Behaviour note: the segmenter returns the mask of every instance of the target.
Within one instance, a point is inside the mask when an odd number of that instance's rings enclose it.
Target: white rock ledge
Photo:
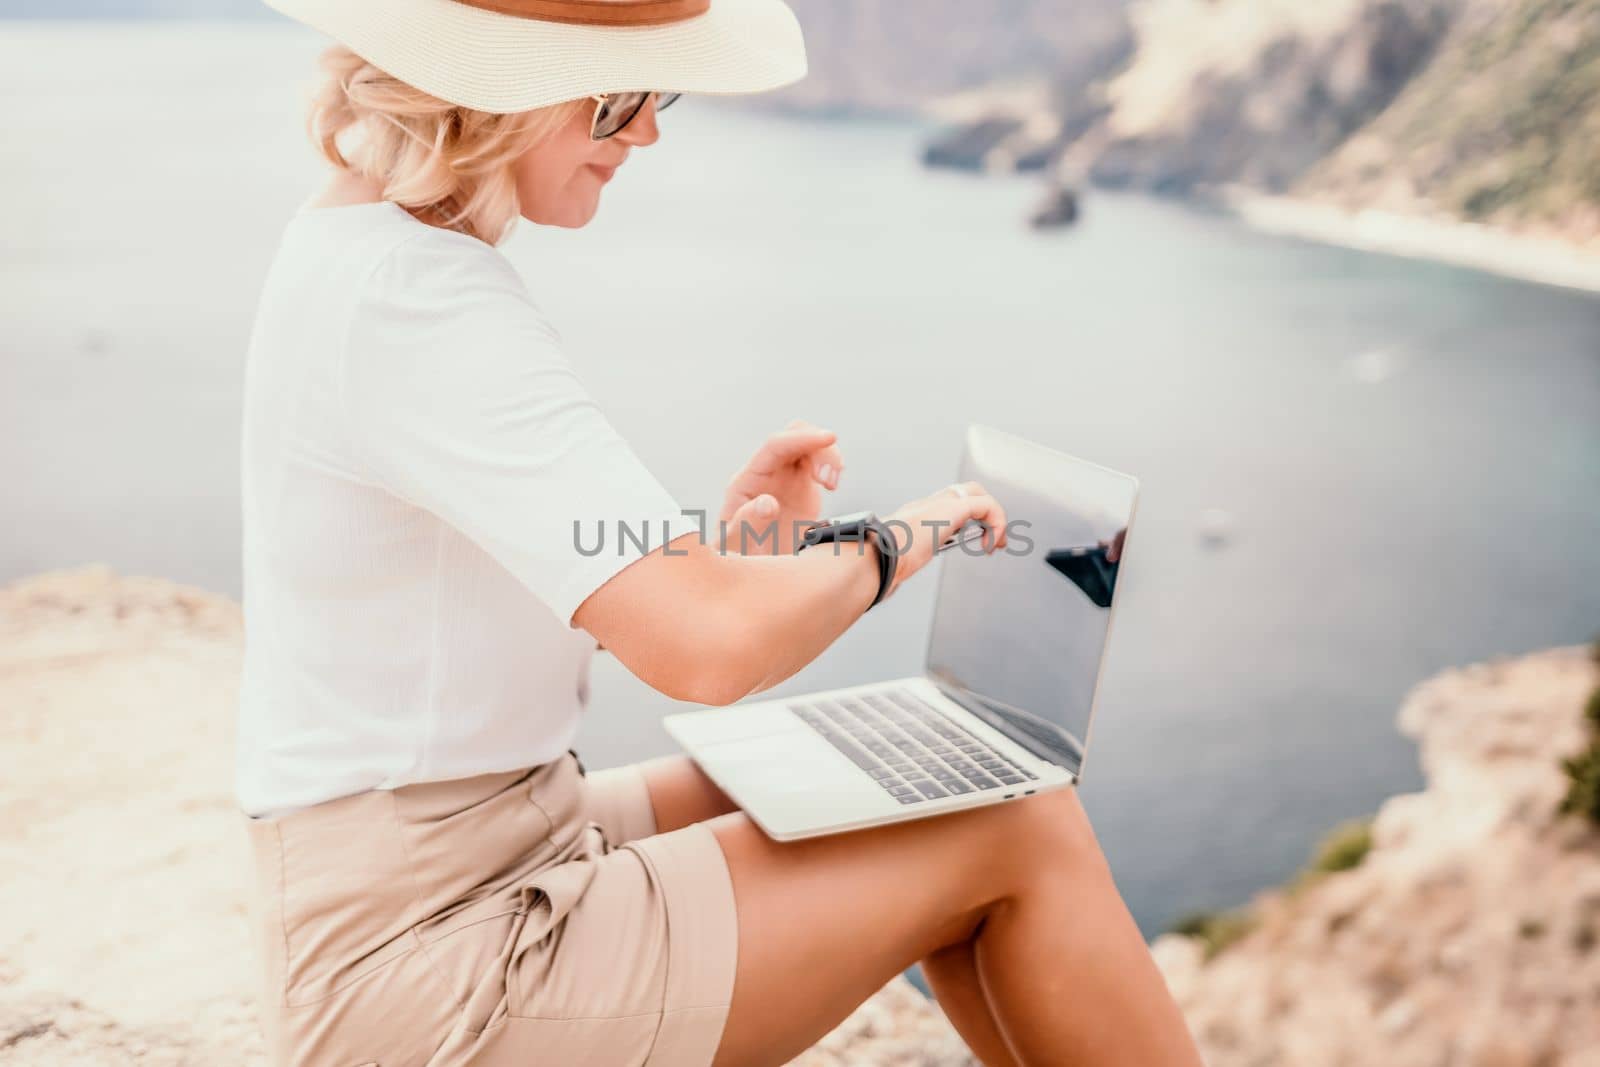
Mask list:
[[[96,566],[46,574],[0,589],[0,872],[0,1065],[259,1065],[243,900],[244,849],[233,824],[231,737],[243,625],[238,606],[222,596]],[[1581,705],[1598,678],[1586,651],[1574,647],[1447,672],[1416,687],[1400,713],[1401,729],[1419,741],[1428,789],[1386,802],[1374,826],[1374,848],[1361,866],[1296,894],[1263,893],[1258,930],[1207,964],[1187,938],[1161,937],[1154,950],[1213,1065],[1579,1065],[1600,1063],[1600,835],[1575,820],[1551,816],[1564,787],[1557,763],[1582,743]],[[805,1067],[966,1067],[973,1062],[937,1008],[898,978],[796,1063]]]

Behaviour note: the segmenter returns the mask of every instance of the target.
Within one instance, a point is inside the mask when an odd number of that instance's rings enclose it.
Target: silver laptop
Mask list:
[[[1079,780],[1138,487],[1136,479],[989,427],[970,428],[958,480],[980,482],[1007,509],[1010,545],[986,556],[977,544],[942,551],[937,599],[925,667],[920,676],[666,716],[666,729],[715,783],[773,839],[790,840],[929,816],[1071,786]]]

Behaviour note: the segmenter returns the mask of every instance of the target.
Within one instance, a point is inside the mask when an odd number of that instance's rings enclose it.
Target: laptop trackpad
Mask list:
[[[695,753],[695,759],[725,791],[772,831],[782,831],[794,825],[827,826],[850,822],[884,807],[887,795],[874,781],[806,726],[799,732],[708,745]]]
[[[667,717],[665,724],[669,732],[680,744],[697,750],[708,745],[799,730],[810,732],[809,728],[782,704],[737,706],[675,714]]]

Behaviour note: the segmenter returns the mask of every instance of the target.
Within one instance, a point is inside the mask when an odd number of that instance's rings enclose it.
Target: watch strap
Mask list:
[[[898,561],[898,543],[885,523],[872,512],[862,512],[817,522],[805,531],[796,552],[813,545],[832,542],[873,540],[879,568],[879,588],[868,610],[882,601],[892,587]]]

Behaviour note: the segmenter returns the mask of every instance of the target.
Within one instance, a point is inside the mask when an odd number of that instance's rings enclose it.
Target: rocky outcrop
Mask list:
[[[959,142],[968,126],[1028,120],[1034,136],[1019,149],[984,156],[984,169],[1014,169],[1017,158],[1046,165],[1058,180],[1176,194],[1221,193],[1232,202],[1254,195],[1279,196],[1338,208],[1349,217],[1365,211],[1427,221],[1488,223],[1505,232],[1600,249],[1600,0],[1136,0],[1129,8],[1136,42],[1126,63],[1110,77],[1055,94],[1042,119],[1038,100],[1022,99],[1010,87],[962,94],[956,129],[939,134],[944,142]],[[1439,258],[1463,259],[1446,248]]]
[[[230,748],[242,629],[237,604],[202,591],[95,567],[45,575],[0,590],[0,811],[0,1065],[260,1064],[242,891],[246,858],[233,819]],[[1585,743],[1581,705],[1600,679],[1586,651],[1572,648],[1450,672],[1420,685],[1401,710],[1401,728],[1419,742],[1428,788],[1387,802],[1372,825],[1372,845],[1358,868],[1259,898],[1250,932],[1207,962],[1198,943],[1176,935],[1159,939],[1154,950],[1214,1067],[1364,1064],[1583,1065],[1600,1049],[1600,833],[1583,821],[1554,815],[1565,788],[1558,761]],[[796,1062],[803,1067],[969,1067],[973,1062],[937,1008],[898,978]]]
[[[1354,210],[1376,209],[1417,216],[1467,219],[1510,230],[1600,247],[1600,0],[1468,0],[1428,64],[1383,113],[1344,142],[1296,183],[1295,194]]]
[[[256,1065],[265,1061],[256,1025],[243,891],[247,854],[233,817],[231,736],[242,640],[240,608],[225,597],[155,579],[119,576],[102,566],[45,574],[0,590],[0,812],[0,1063],[44,1067]],[[799,1067],[969,1067],[970,1059],[941,1014],[904,980],[898,978],[800,1060]]]
[[[1239,182],[1270,191],[1282,191],[1384,109],[1427,62],[1449,22],[1445,0],[1326,0],[1313,4],[1280,0],[1160,0],[1134,8],[1138,46],[1131,64],[1106,86],[1107,117],[1064,151],[1060,166],[1069,173],[1083,172],[1099,184],[1179,193],[1218,183]]]
[[[1556,814],[1567,785],[1559,763],[1587,743],[1581,708],[1600,677],[1588,650],[1574,647],[1447,672],[1417,687],[1400,710],[1400,729],[1417,740],[1427,784],[1423,792],[1389,799],[1372,823],[1372,846],[1359,866],[1301,887],[1265,893],[1253,906],[1255,929],[1205,963],[1199,942],[1170,935],[1156,941],[1155,952],[1213,1067],[1368,1064],[1402,1067],[1448,1064],[1523,1067],[1600,1064],[1600,829],[1578,818]]]
[[[242,886],[247,856],[232,816],[230,739],[242,626],[239,608],[225,598],[153,579],[116,576],[102,567],[46,575],[0,590],[0,812],[0,1050],[0,1063],[38,1064],[259,1063],[262,1049],[254,1024]]]
[[[1430,59],[1459,0],[1328,0],[1311,5],[1291,0],[1143,0],[1128,7],[1136,44],[1126,59],[1095,83],[1060,82],[1043,108],[1059,120],[1050,156],[1058,175],[1069,180],[1174,193],[1220,183],[1244,183],[1266,191],[1283,191],[1385,108]],[[997,87],[986,108],[965,98],[968,124],[1038,116],[1041,103]]]

